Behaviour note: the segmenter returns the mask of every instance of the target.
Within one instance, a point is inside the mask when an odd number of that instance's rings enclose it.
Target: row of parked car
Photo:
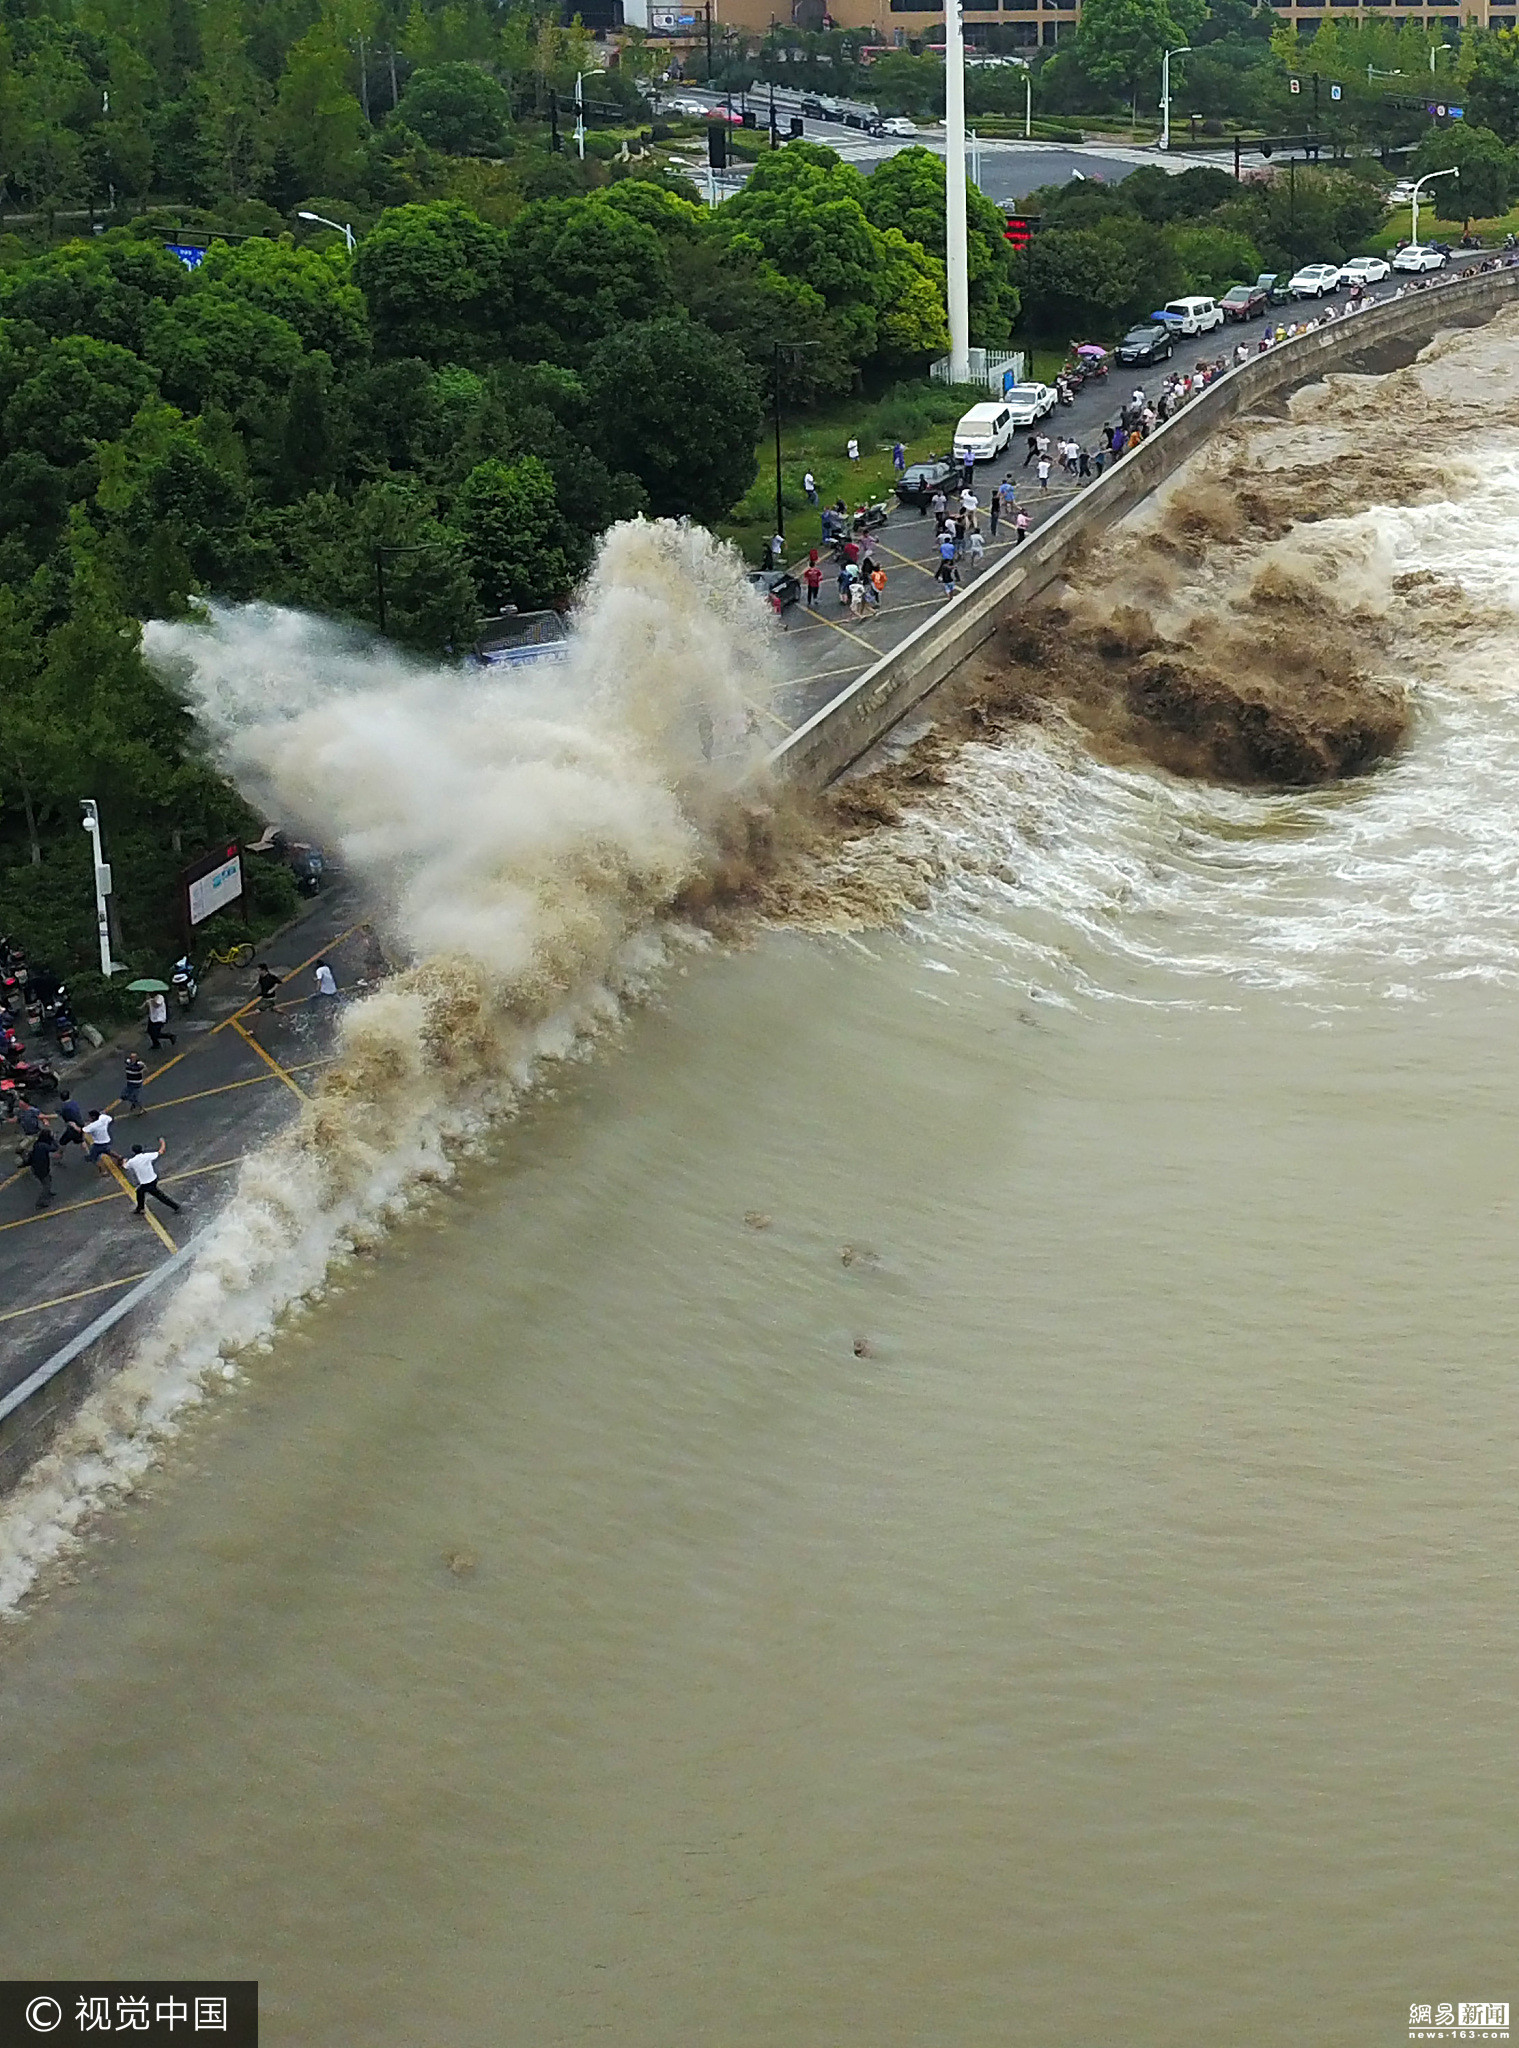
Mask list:
[[[1418,272],[1440,269],[1451,254],[1445,244],[1408,245],[1398,250],[1390,261],[1378,256],[1358,256],[1342,264],[1319,263],[1304,266],[1287,278],[1276,272],[1261,273],[1253,284],[1233,285],[1219,298],[1199,294],[1172,301],[1123,337],[1114,352],[1119,363],[1128,366],[1150,365],[1170,359],[1177,340],[1190,340],[1232,323],[1242,323],[1262,317],[1273,307],[1307,299],[1319,299],[1344,287],[1364,289],[1388,278],[1393,271]]]

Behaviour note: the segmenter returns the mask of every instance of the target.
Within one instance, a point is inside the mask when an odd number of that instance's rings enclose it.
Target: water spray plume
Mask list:
[[[0,1528],[0,1612],[12,1606],[104,1493],[129,1489],[173,1417],[238,1350],[265,1340],[282,1310],[319,1288],[334,1258],[374,1241],[428,1183],[448,1178],[457,1146],[509,1111],[541,1060],[564,1056],[606,1024],[664,956],[668,909],[716,857],[739,785],[751,788],[760,750],[748,708],[768,680],[764,614],[735,552],[685,524],[637,521],[610,530],[582,594],[565,663],[488,673],[424,667],[330,624],[266,606],[210,606],[199,620],[148,627],[146,653],[179,680],[220,760],[250,799],[319,836],[363,887],[401,971],[341,1015],[333,1065],[291,1125],[248,1160],[180,1286],[130,1365],[93,1399],[24,1484]]]

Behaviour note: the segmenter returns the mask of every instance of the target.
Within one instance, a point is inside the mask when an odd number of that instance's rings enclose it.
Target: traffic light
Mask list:
[[[728,159],[728,135],[726,126],[714,126],[708,128],[708,160],[710,168],[715,171],[726,170]]]
[[[1009,216],[1006,221],[1003,232],[1003,236],[1016,252],[1027,248],[1031,234],[1030,223],[1026,217],[1018,216]]]

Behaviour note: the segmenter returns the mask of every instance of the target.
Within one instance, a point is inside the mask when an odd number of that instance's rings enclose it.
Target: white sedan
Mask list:
[[[896,137],[916,138],[919,131],[916,123],[905,117],[889,117],[881,123],[880,132],[885,135]]]
[[[1385,280],[1390,274],[1390,266],[1385,259],[1374,256],[1363,256],[1350,259],[1343,267],[1341,273],[1342,282],[1349,285],[1359,284],[1364,286]]]
[[[1334,291],[1342,280],[1339,267],[1333,264],[1321,263],[1306,266],[1296,272],[1289,281],[1289,289],[1295,297],[1302,298],[1310,297],[1317,298]]]
[[[1392,269],[1401,272],[1425,272],[1441,269],[1447,261],[1446,252],[1429,246],[1410,243],[1396,252],[1392,261]]]
[[[1011,386],[1004,393],[1004,402],[1010,414],[1010,424],[1015,427],[1030,427],[1055,410],[1056,394],[1052,389],[1041,383]]]

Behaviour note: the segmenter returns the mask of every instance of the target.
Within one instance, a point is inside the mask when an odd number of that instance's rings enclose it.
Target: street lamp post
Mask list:
[[[1411,245],[1418,248],[1418,224],[1419,194],[1423,186],[1432,180],[1447,176],[1451,176],[1459,179],[1460,172],[1459,166],[1427,174],[1415,182],[1412,193],[1412,222]]]
[[[343,235],[348,253],[353,254],[356,238],[351,225],[331,220],[314,212],[306,210],[299,210],[297,217],[305,221],[326,225]]]
[[[1025,113],[1025,139],[1031,139],[1031,74],[1026,68],[1025,75],[1025,94],[1026,98]]]
[[[103,858],[98,807],[93,799],[81,799],[82,827],[92,840],[93,873],[101,972],[108,981],[115,971],[124,971],[123,963],[114,962],[111,946],[109,900],[113,890],[113,879],[110,865]]]
[[[1162,130],[1158,147],[1163,151],[1169,150],[1170,130],[1170,65],[1173,57],[1190,53],[1191,46],[1181,46],[1165,51],[1163,55],[1161,108],[1162,114]]]

